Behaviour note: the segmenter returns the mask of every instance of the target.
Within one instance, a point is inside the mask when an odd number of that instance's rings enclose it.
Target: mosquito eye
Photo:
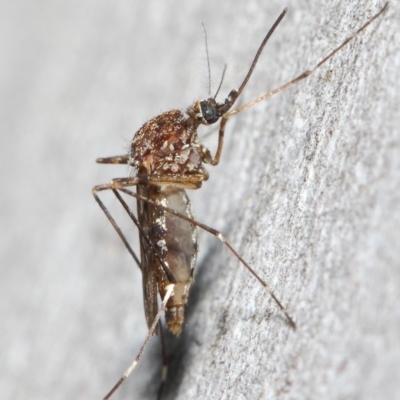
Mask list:
[[[209,124],[215,123],[219,118],[219,116],[216,108],[208,103],[207,101],[202,101],[200,104],[202,115],[206,122]]]

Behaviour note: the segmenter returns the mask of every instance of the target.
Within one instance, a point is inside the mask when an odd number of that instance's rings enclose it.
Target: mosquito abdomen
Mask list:
[[[184,308],[187,302],[196,262],[198,249],[197,240],[197,228],[189,222],[163,209],[158,208],[150,204],[145,204],[141,202],[145,212],[139,212],[139,216],[145,217],[146,221],[141,221],[147,232],[159,255],[168,267],[176,281],[173,294],[166,305],[166,323],[171,332],[178,335],[181,331],[184,318]],[[190,201],[184,189],[168,186],[160,186],[152,185],[139,189],[139,193],[145,191],[148,198],[163,206],[173,210],[193,219]],[[166,289],[170,282],[153,250],[141,240],[142,250],[142,260],[152,264],[157,277],[158,289],[162,299],[165,295]],[[146,269],[150,266],[146,265]]]
[[[166,307],[166,322],[169,329],[175,334],[180,334],[184,318],[184,308],[187,302],[197,257],[197,227],[186,221],[170,213],[166,212],[165,216],[166,228],[166,232],[165,239],[167,251],[166,261],[176,281],[173,295],[169,300]],[[184,189],[168,186],[163,189],[168,207],[190,218],[193,218],[193,213],[191,207],[190,201]],[[159,287],[162,298],[164,295],[164,288]]]

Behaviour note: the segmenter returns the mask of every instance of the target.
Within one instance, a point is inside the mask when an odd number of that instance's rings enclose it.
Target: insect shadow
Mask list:
[[[198,250],[198,227],[218,238],[262,285],[285,316],[290,327],[296,329],[295,323],[271,288],[240,255],[220,232],[194,219],[190,201],[185,189],[199,189],[209,177],[204,165],[216,166],[220,160],[223,148],[225,127],[229,118],[280,92],[305,79],[324,64],[384,12],[388,6],[387,2],[380,11],[339,46],[322,59],[314,68],[305,71],[291,81],[252,101],[232,110],[233,106],[246,86],[265,46],[274,31],[288,11],[284,9],[263,40],[247,73],[238,90],[232,89],[223,102],[216,101],[222,82],[214,96],[209,93],[208,99],[196,101],[188,107],[185,113],[179,110],[171,110],[155,117],[144,124],[135,134],[131,142],[128,154],[120,156],[96,159],[98,163],[115,164],[126,164],[132,167],[135,172],[133,176],[112,179],[109,183],[98,185],[93,188],[94,197],[141,270],[142,274],[144,309],[149,332],[137,356],[124,374],[104,399],[108,400],[138,364],[151,337],[159,333],[162,340],[164,336],[160,320],[161,314],[165,315],[166,325],[169,331],[176,335],[181,333],[184,320],[185,308],[193,280]],[[108,190],[112,191],[138,229],[140,245],[140,258],[136,255],[128,241],[97,193]],[[211,125],[219,122],[218,146],[214,155],[202,144],[197,134],[200,125]],[[135,198],[137,202],[137,216],[132,211],[121,194]],[[163,344],[164,362],[162,382],[166,380],[167,370],[165,346]],[[157,302],[158,294],[161,299],[161,306]],[[131,190],[132,186],[136,186],[136,193]]]

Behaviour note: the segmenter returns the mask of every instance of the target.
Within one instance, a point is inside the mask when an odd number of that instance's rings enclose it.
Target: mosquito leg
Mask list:
[[[223,106],[222,113],[224,114],[231,108],[238,98],[247,84],[257,64],[259,58],[266,44],[286,14],[287,12],[287,6],[279,16],[270,29],[259,47],[247,74],[240,86],[238,90],[233,90],[229,93],[228,97],[225,101],[224,108]]]
[[[129,207],[119,194],[116,189],[111,189],[124,208],[138,229],[140,233],[145,239],[148,244],[154,252],[164,271],[170,283],[176,283],[176,280],[169,267],[164,261],[161,256],[158,250],[143,229],[136,217],[130,209]]]
[[[222,151],[223,145],[224,133],[227,120],[232,116],[237,114],[255,105],[256,104],[265,100],[305,79],[319,68],[365,29],[386,10],[388,6],[388,2],[387,1],[383,8],[374,16],[353,34],[349,37],[339,46],[320,61],[313,69],[305,71],[294,79],[270,92],[259,97],[252,101],[222,115],[219,131],[218,147],[215,156],[211,163],[214,166],[219,163]],[[233,97],[235,97],[237,93],[240,93],[244,86],[247,82],[248,78],[246,77],[238,92],[235,93]],[[258,58],[256,57],[249,72],[251,73]],[[262,50],[261,46],[257,54],[258,56]]]
[[[120,178],[113,179],[110,183],[97,185],[92,189],[93,195],[101,208],[104,212],[131,255],[140,267],[140,262],[138,258],[127,241],[121,230],[97,194],[99,191],[112,190],[127,212],[138,229],[154,252],[162,267],[167,277],[171,283],[175,283],[176,281],[168,266],[166,264],[161,257],[158,251],[143,230],[136,217],[121,197],[116,190],[128,186],[135,186],[139,184],[163,184],[174,183],[174,185],[179,187],[195,189],[201,186],[202,181],[208,179],[208,175],[204,169],[204,172],[196,174],[192,174],[190,178],[168,177],[153,175],[145,175],[136,177]]]
[[[132,178],[118,178],[113,180],[108,184],[97,185],[92,190],[94,197],[104,212],[123,242],[130,253],[138,264],[140,267],[140,262],[127,241],[121,230],[116,223],[107,209],[99,198],[97,194],[98,191],[112,190],[127,212],[138,229],[154,252],[162,267],[168,279],[172,283],[176,283],[175,278],[169,268],[161,257],[158,251],[145,232],[135,216],[121,197],[116,191],[115,188],[122,188],[124,185],[129,186],[137,185],[140,180],[137,176]],[[146,175],[144,178],[148,181],[148,177]]]
[[[158,394],[157,399],[160,400],[162,395],[165,383],[167,378],[168,366],[168,359],[166,349],[165,337],[165,333],[163,329],[161,321],[159,321],[159,327],[160,337],[162,352],[163,365],[162,367],[161,382]]]
[[[210,164],[213,166],[215,166],[219,163],[222,152],[224,139],[225,126],[228,119],[230,115],[228,114],[224,114],[221,118],[220,126],[219,128],[218,145],[216,153],[213,159]]]
[[[286,7],[279,16],[273,25],[270,29],[265,37],[262,42],[257,52],[249,70],[244,80],[238,90],[236,98],[239,97],[243,90],[247,84],[254,70],[260,56],[265,46],[269,39],[272,35],[277,27],[280,23],[286,14],[288,9]],[[234,104],[232,103],[229,108]]]
[[[222,151],[223,146],[224,134],[224,130],[227,120],[229,116],[228,110],[231,108],[238,98],[247,84],[254,70],[260,56],[266,44],[279,24],[282,20],[287,12],[287,8],[285,8],[280,15],[266,35],[258,49],[254,59],[248,72],[245,78],[240,86],[238,90],[233,90],[229,93],[228,97],[225,101],[225,104],[222,113],[218,141],[218,145],[216,153],[212,161],[211,160],[211,165],[215,166],[219,163]]]
[[[108,400],[113,394],[121,385],[124,381],[131,373],[136,366],[140,361],[143,355],[143,353],[148,344],[149,341],[153,335],[159,322],[161,316],[165,310],[166,305],[170,297],[172,296],[175,284],[171,284],[166,287],[166,293],[158,312],[154,319],[154,320],[150,328],[146,338],[140,350],[135,359],[129,367],[124,374],[112,389],[104,398],[104,400]]]
[[[115,156],[111,157],[99,158],[96,159],[96,163],[105,164],[128,164],[129,162],[129,155],[124,155],[120,156]]]
[[[199,227],[213,235],[219,239],[236,257],[248,270],[261,284],[267,291],[283,313],[286,317],[290,325],[294,329],[296,329],[296,326],[292,318],[291,318],[282,304],[278,299],[270,287],[239,254],[220,232],[210,227],[184,215],[169,208],[156,203],[125,188],[119,188],[118,190],[135,198],[146,202],[166,211],[195,225]]]
[[[97,194],[97,192],[96,188],[93,188],[93,195],[96,201],[99,205],[112,225],[122,241],[129,252],[141,270],[141,263],[139,259],[131,247],[121,230],[112,216],[106,207]]]
[[[263,95],[252,101],[241,106],[236,109],[226,113],[222,118],[221,124],[222,128],[220,130],[225,126],[224,119],[226,120],[230,117],[249,108],[258,103],[265,100],[270,97],[280,92],[305,79],[319,68],[324,64],[332,57],[365,29],[387,9],[389,2],[386,2],[383,8],[360,28],[354,33],[350,36],[339,46],[330,53],[319,62],[313,69],[305,71],[297,77],[289,82],[274,90],[268,93]]]
[[[197,189],[201,187],[203,181],[208,180],[208,174],[206,170],[202,168],[201,172],[183,176],[173,176],[153,174],[149,175],[143,175],[132,177],[115,178],[106,184],[101,184],[94,187],[92,190],[98,192],[106,190],[117,189],[124,187],[136,186],[140,184],[149,185],[162,185],[171,184],[174,186],[186,189]]]

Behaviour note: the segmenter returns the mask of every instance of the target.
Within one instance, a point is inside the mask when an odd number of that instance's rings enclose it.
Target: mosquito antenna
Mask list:
[[[208,95],[211,96],[211,72],[209,54],[208,49],[208,45],[207,34],[205,26],[203,20],[201,20],[201,22],[204,34],[205,43],[206,55],[207,59],[208,75]]]
[[[269,286],[255,271],[239,254],[220,232],[187,216],[160,204],[158,204],[151,200],[138,194],[133,192],[125,188],[121,187],[117,189],[112,189],[116,195],[118,190],[135,198],[144,201],[170,213],[201,228],[206,231],[218,238],[236,257],[248,270],[261,284],[267,291],[284,314],[286,317],[292,329],[296,330],[296,325],[293,320],[287,312],[285,308],[276,296],[272,290]],[[129,215],[131,213],[126,209]]]
[[[222,74],[222,76],[217,90],[213,98],[215,101],[215,99],[219,92],[221,88],[224,78],[227,66],[225,63],[224,68]]]

